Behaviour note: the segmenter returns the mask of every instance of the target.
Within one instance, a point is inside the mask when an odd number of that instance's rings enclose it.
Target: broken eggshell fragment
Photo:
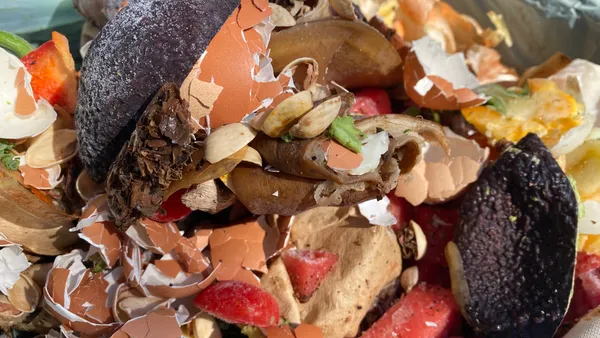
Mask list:
[[[55,188],[62,182],[61,171],[61,166],[57,164],[51,167],[45,168],[33,168],[27,165],[27,162],[24,156],[14,157],[19,160],[19,170],[23,179],[23,185],[33,187],[39,190],[50,190]]]
[[[16,244],[6,241],[0,250],[0,276],[0,292],[6,295],[14,285],[18,282],[21,277],[21,273],[27,269],[30,265],[20,246]]]
[[[424,37],[413,42],[413,46],[405,58],[404,73],[404,86],[408,95],[413,102],[422,107],[441,110],[454,110],[481,105],[487,100],[473,91],[479,84],[477,78],[467,68],[463,53],[448,55],[437,41],[429,37]]]
[[[414,207],[424,202],[430,204],[442,203],[459,196],[470,183],[475,182],[483,169],[489,155],[489,148],[481,148],[477,142],[459,136],[444,126],[444,132],[450,147],[450,155],[446,155],[441,147],[431,144],[425,149],[423,159],[418,162],[410,173],[402,174],[399,179],[395,192],[396,196],[405,197]]]
[[[51,126],[57,118],[57,113],[49,103],[42,98],[36,103],[31,84],[31,76],[27,71],[24,64],[17,58],[2,48],[0,48],[0,95],[0,138],[9,139],[20,139],[32,137],[38,135]]]
[[[112,335],[109,337],[114,338],[182,338],[182,332],[174,309],[162,309],[158,309],[146,315],[132,319],[127,322]]]
[[[114,294],[109,294],[108,290],[116,291],[116,288],[111,288],[111,282],[115,279],[104,278],[102,274],[93,274],[83,265],[84,255],[81,250],[75,250],[70,253],[56,258],[52,269],[49,273],[43,291],[46,309],[62,324],[69,327],[78,332],[88,335],[100,335],[110,332],[120,325],[114,322],[110,309],[112,302],[110,301]]]

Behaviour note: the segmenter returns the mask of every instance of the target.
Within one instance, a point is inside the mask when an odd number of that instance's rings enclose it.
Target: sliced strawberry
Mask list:
[[[167,200],[163,202],[159,211],[154,215],[150,218],[153,220],[160,223],[166,223],[178,221],[188,216],[192,211],[192,210],[182,203],[181,199],[186,190],[182,189],[172,194]]]
[[[393,191],[388,194],[388,198],[390,199],[390,204],[388,210],[394,215],[397,220],[397,224],[392,227],[394,231],[398,232],[406,227],[411,219],[413,219],[413,215],[415,209],[406,199],[396,196]]]
[[[386,91],[381,89],[369,88],[371,89],[365,89],[355,93],[355,98],[356,100],[350,111],[356,114],[367,116],[372,116],[386,114],[391,114],[392,112],[390,97]]]
[[[52,40],[45,43],[26,55],[21,59],[28,71],[32,76],[31,84],[36,99],[43,98],[52,105],[57,105],[69,112],[74,113],[77,101],[77,83],[76,72],[73,58],[69,51],[69,46],[67,38],[58,32],[52,32]]]
[[[414,219],[421,227],[427,239],[427,250],[424,257],[420,260],[416,262],[419,270],[419,280],[432,284],[449,287],[450,283],[449,273],[444,251],[447,243],[453,239],[454,233],[458,220],[459,212],[455,207],[450,205],[440,206],[433,206],[421,205],[414,210]]]
[[[590,311],[600,305],[600,256],[578,251],[575,273],[575,285],[573,291],[573,296],[565,320],[566,322],[570,322],[582,317]]]
[[[267,327],[277,325],[280,319],[280,313],[277,301],[271,294],[256,286],[240,281],[224,281],[211,285],[199,293],[194,302],[197,307],[213,316],[233,324],[238,324],[251,325],[259,327]]]
[[[446,337],[457,332],[461,323],[461,316],[457,305],[451,292],[447,289],[436,286],[429,286],[425,284],[419,284],[401,299],[360,337],[365,338],[380,338],[387,337],[410,338],[439,338]]]
[[[309,300],[312,295],[318,288],[329,272],[338,260],[338,256],[336,254],[324,251],[306,250],[293,250],[284,251],[281,255],[285,266],[290,278],[295,293],[300,302],[305,302]]]

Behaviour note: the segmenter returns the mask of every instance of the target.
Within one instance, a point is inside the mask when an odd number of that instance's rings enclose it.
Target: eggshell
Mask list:
[[[41,133],[49,127],[57,118],[57,113],[47,101],[41,99],[36,103],[33,91],[31,87],[31,76],[27,71],[23,63],[16,57],[5,50],[0,48],[0,97],[0,138],[9,139],[20,139],[32,137]]]
[[[174,250],[174,254],[177,260],[182,267],[185,272],[190,273],[201,273],[205,271],[209,268],[210,264],[208,260],[202,253],[202,249],[198,248],[195,242],[185,237],[181,237],[176,246]]]
[[[115,265],[119,258],[121,250],[121,242],[116,229],[113,223],[108,221],[103,222],[95,222],[81,229],[79,236],[81,238],[98,250],[109,268]]]
[[[87,201],[98,195],[102,194],[105,190],[105,184],[99,184],[93,181],[85,169],[79,175],[76,181],[76,189],[80,197],[85,201]]]
[[[331,168],[341,170],[350,170],[355,169],[359,167],[363,160],[363,156],[359,153],[355,153],[338,143],[334,141],[328,141],[323,143],[323,147],[327,149],[327,165]]]
[[[405,59],[404,72],[404,85],[408,96],[419,106],[439,110],[456,110],[482,104],[487,100],[473,91],[479,84],[476,77],[468,70],[462,53],[447,55],[438,42],[429,37],[425,37],[413,42],[413,47],[408,53]]]
[[[23,184],[26,186],[30,186],[40,190],[52,190],[62,182],[61,171],[61,165],[56,165],[48,168],[40,169],[33,168],[27,165],[24,156],[18,156],[19,162],[19,170],[23,179]]]
[[[454,133],[449,128],[443,127],[450,146],[450,156],[446,155],[440,147],[431,145],[426,150],[422,160],[416,165],[410,173],[400,175],[396,189],[396,196],[404,197],[413,205],[418,205],[424,202],[431,204],[446,202],[459,195],[470,183],[475,182],[483,169],[489,155],[489,148],[481,148],[477,142],[466,139]]]
[[[221,263],[222,268],[217,275],[217,279],[221,281],[226,280],[241,280],[256,285],[260,284],[258,278],[250,270],[258,271],[267,273],[266,256],[265,250],[263,245],[265,240],[265,231],[256,219],[247,222],[234,225],[227,227],[215,229],[210,237],[209,241],[211,252],[211,259],[213,266]]]
[[[391,226],[396,224],[397,220],[393,214],[389,210],[390,202],[389,197],[385,196],[379,200],[375,199],[364,202],[359,204],[358,207],[360,212],[364,217],[368,219],[370,224],[384,226]]]
[[[159,223],[149,219],[145,218],[139,220],[126,231],[126,234],[141,247],[158,254],[166,254],[175,248],[181,236],[177,227],[174,223]]]
[[[111,336],[113,338],[178,338],[182,337],[182,332],[177,321],[175,311],[171,309],[159,309],[147,315],[130,320]]]
[[[100,335],[111,331],[120,325],[114,322],[109,307],[109,300],[111,296],[107,290],[111,290],[110,279],[104,279],[101,274],[93,276],[89,270],[83,265],[83,251],[75,250],[70,253],[56,258],[52,269],[49,273],[43,290],[47,310],[64,325],[76,331],[89,335]]]
[[[25,271],[30,265],[20,246],[16,245],[10,245],[8,241],[5,241],[6,246],[0,249],[0,292],[6,295],[8,294],[10,289],[19,281],[21,272]]]
[[[594,127],[600,127],[600,118],[598,118],[600,107],[600,92],[594,89],[600,87],[600,66],[589,61],[580,59],[575,59],[569,65],[550,77],[561,89],[569,92],[578,91],[585,107],[583,114],[583,123],[578,126],[571,129],[562,135],[558,143],[550,149],[554,157],[569,153],[584,143],[586,139]]]
[[[277,327],[278,326],[263,328],[261,330],[266,337],[267,338],[296,338],[296,337],[292,332],[289,326],[285,325],[287,326]]]
[[[47,168],[67,162],[77,155],[79,149],[79,145],[77,139],[77,131],[69,129],[62,129],[49,133],[44,133],[30,145],[25,155],[26,164],[33,168]]]
[[[171,298],[178,299],[188,297],[194,295],[214,282],[221,266],[217,265],[210,275],[205,278],[203,274],[192,274],[190,275],[180,272],[176,278],[172,279],[164,275],[157,269],[155,265],[150,264],[144,272],[141,279],[141,283],[150,295],[161,298]]]
[[[501,57],[499,52],[492,48],[480,45],[473,45],[466,53],[466,61],[476,75],[478,80],[481,85],[492,83],[505,82],[513,83],[519,80],[519,78],[515,70],[507,67],[501,63]]]
[[[121,261],[126,279],[128,283],[132,286],[137,287],[141,279],[142,271],[142,260],[141,251],[138,245],[132,240],[128,238],[125,238],[122,248]]]
[[[424,202],[431,204],[442,203],[450,200],[460,195],[468,185],[476,180],[483,169],[489,155],[489,148],[482,148],[474,141],[466,139],[454,133],[448,128],[444,127],[444,132],[450,145],[450,156],[446,155],[443,149],[439,146],[431,145],[425,150],[422,160],[415,165],[411,172],[400,175],[395,192],[396,196],[403,197],[413,205],[418,205]]]
[[[303,323],[298,326],[294,329],[294,333],[296,336],[296,338],[323,338],[323,334],[322,330],[318,327],[314,325],[309,324],[305,324]]]

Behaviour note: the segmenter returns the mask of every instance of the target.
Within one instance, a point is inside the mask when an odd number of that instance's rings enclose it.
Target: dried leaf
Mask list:
[[[68,231],[76,217],[65,214],[55,207],[49,199],[47,204],[31,192],[36,192],[42,196],[40,192],[34,189],[31,191],[25,188],[19,183],[21,178],[18,173],[7,170],[0,164],[0,228],[5,236],[13,242],[21,244],[26,251],[44,255],[56,255],[65,252],[67,248],[76,242],[78,238],[76,234]]]

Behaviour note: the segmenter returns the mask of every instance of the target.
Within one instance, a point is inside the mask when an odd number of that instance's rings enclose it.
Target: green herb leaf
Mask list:
[[[512,100],[521,98],[529,96],[530,94],[528,86],[524,87],[522,91],[518,92],[514,90],[507,89],[497,84],[490,84],[479,87],[475,90],[478,94],[482,94],[487,96],[490,98],[486,104],[499,112],[503,114],[507,114],[507,104]]]
[[[89,264],[91,267],[90,268],[93,273],[98,273],[103,271],[108,267],[107,264],[99,253],[95,253],[94,255],[90,256],[88,260]]]
[[[416,106],[411,106],[402,113],[402,114],[409,115],[415,117],[421,115],[421,110]]]
[[[329,132],[330,136],[340,143],[340,144],[356,153],[360,153],[362,149],[362,144],[361,139],[364,135],[360,130],[355,127],[354,123],[354,119],[350,116],[345,116],[343,117],[336,117],[332,123],[329,128]]]
[[[7,168],[14,171],[18,169],[20,162],[19,160],[14,158],[15,156],[11,151],[14,147],[14,145],[4,140],[0,140],[0,162]]]
[[[281,138],[284,142],[288,143],[292,141],[293,139],[293,137],[288,133],[287,133],[283,135],[282,134]]]

